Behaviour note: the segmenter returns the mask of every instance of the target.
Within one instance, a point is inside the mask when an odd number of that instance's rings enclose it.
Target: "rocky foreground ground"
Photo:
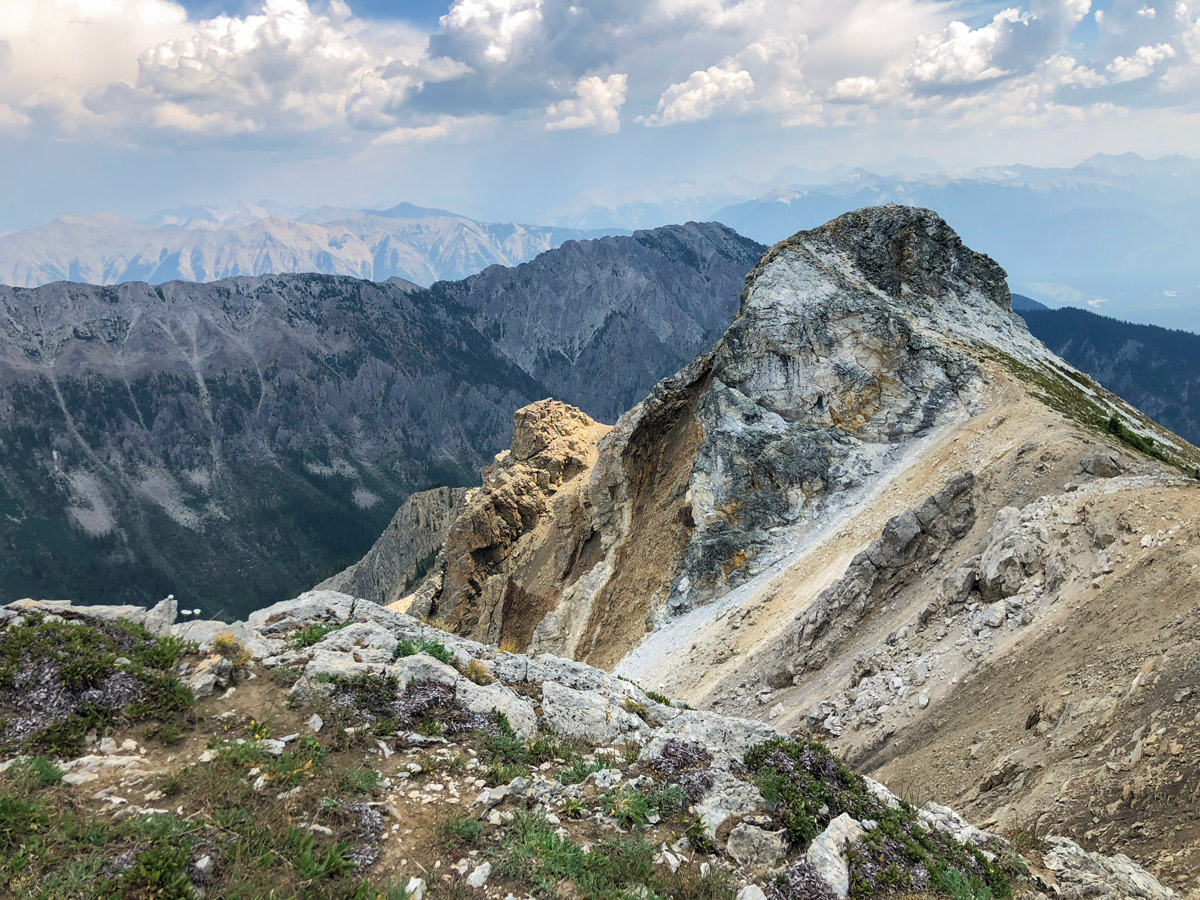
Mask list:
[[[1030,833],[988,834],[934,803],[919,809],[850,770],[822,745],[758,722],[693,710],[580,662],[507,652],[444,633],[406,615],[336,592],[316,591],[260,611],[243,623],[183,622],[170,599],[152,610],[21,601],[0,609],[0,822],[0,895],[22,897],[642,898],[789,900],[879,896],[977,898],[1168,898],[1176,896],[1129,859],[1089,854],[1067,839]]]

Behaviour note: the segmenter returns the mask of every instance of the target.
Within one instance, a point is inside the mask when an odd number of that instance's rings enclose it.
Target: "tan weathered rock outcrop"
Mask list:
[[[485,641],[528,645],[538,621],[560,602],[565,580],[576,564],[591,531],[586,495],[587,479],[596,461],[597,445],[609,429],[574,408],[549,399],[521,409],[515,415],[512,448],[498,455],[493,465],[484,470],[482,487],[468,493],[463,509],[449,529],[441,563],[441,587],[412,611],[438,620],[457,633]]]

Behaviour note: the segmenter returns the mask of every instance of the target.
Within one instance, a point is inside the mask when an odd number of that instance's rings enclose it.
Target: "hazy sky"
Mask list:
[[[936,0],[386,0],[0,0],[0,230],[37,224],[69,210],[111,209],[134,216],[183,203],[223,203],[267,197],[290,204],[409,202],[448,207],[484,218],[537,220],[594,200],[607,204],[769,178],[785,165],[815,168],[909,155],[933,157],[944,164],[1075,163],[1094,152],[1195,153],[1200,141],[1200,0],[1023,0],[1024,5]]]

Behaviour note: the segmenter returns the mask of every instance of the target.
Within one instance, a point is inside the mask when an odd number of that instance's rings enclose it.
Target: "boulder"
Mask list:
[[[713,768],[712,772],[714,777],[713,785],[695,805],[694,811],[703,823],[709,838],[715,838],[717,832],[729,817],[752,815],[763,808],[763,798],[755,787],[735,777],[725,768]]]
[[[727,766],[740,761],[750,749],[759,744],[781,736],[776,729],[764,722],[724,716],[706,711],[684,710],[654,732],[653,738],[639,756],[644,761],[660,754],[667,742],[673,739],[701,744],[712,753],[716,764]]]
[[[219,655],[212,655],[201,661],[191,672],[185,682],[197,700],[210,696],[219,688],[223,688],[229,685],[234,664],[228,659]]]
[[[1012,507],[1006,507],[997,514],[990,533],[988,546],[979,560],[977,576],[978,588],[984,599],[990,602],[1006,599],[1018,593],[1026,579],[1036,571],[1039,566],[1042,550],[1036,537],[1022,532],[1020,511]]]
[[[178,615],[178,605],[173,594],[167,597],[145,613],[142,625],[150,633],[157,636],[164,636],[172,633],[172,628]]]
[[[466,679],[460,679],[457,683],[456,704],[467,711],[486,715],[494,710],[502,713],[518,736],[523,739],[533,738],[537,731],[537,716],[533,705],[510,689],[497,682],[484,686],[477,685]]]
[[[775,868],[785,857],[788,845],[784,833],[777,831],[769,831],[754,825],[740,823],[732,829],[727,840],[726,850],[735,861],[747,868]]]
[[[1125,464],[1120,452],[1106,448],[1099,448],[1090,451],[1083,456],[1079,465],[1079,473],[1101,478],[1110,478],[1115,477],[1123,473],[1125,469]]]
[[[821,878],[828,883],[836,896],[843,899],[849,897],[849,869],[847,849],[865,834],[861,824],[844,812],[831,821],[826,829],[811,842],[805,858]]]
[[[1091,900],[1172,900],[1177,896],[1174,891],[1164,887],[1144,869],[1122,854],[1106,857],[1086,851],[1068,839],[1060,837],[1048,837],[1043,855],[1043,863],[1058,879],[1058,896],[1067,900],[1080,900],[1085,897]]]
[[[543,686],[542,705],[544,723],[555,732],[566,737],[589,740],[598,743],[611,743],[629,740],[644,744],[649,738],[651,729],[641,718],[595,691],[578,691],[553,682],[544,682]]]
[[[388,629],[375,622],[358,622],[332,632],[314,645],[313,650],[318,651],[352,653],[356,660],[366,662],[390,662],[398,641]]]

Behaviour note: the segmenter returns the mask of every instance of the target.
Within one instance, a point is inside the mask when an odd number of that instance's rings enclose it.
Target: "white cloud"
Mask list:
[[[1131,57],[1118,56],[1106,67],[1116,84],[1145,78],[1155,73],[1163,62],[1175,58],[1176,52],[1170,44],[1158,44],[1160,45],[1139,47]]]
[[[265,0],[258,13],[189,22],[182,6],[162,0],[107,0],[103,4],[81,0],[3,0],[9,16],[0,16],[0,36],[17,48],[0,92],[0,99],[43,126],[82,136],[128,129],[127,139],[136,137],[136,131],[177,133],[183,136],[280,135],[336,129],[347,124],[349,102],[362,83],[396,63],[421,58],[425,38],[408,26],[370,24],[355,19],[341,0],[331,2],[324,13],[315,12],[304,0]],[[66,47],[50,49],[56,40]]]
[[[514,135],[577,129],[616,134],[622,114],[650,127],[704,121],[732,111],[764,125],[847,126],[887,122],[915,132],[1004,123],[1022,130],[1127,114],[1141,106],[1193,108],[1200,83],[1200,32],[1196,0],[1114,0],[1098,18],[1095,42],[1072,30],[1092,12],[1090,0],[1018,0],[969,4],[944,0],[492,0],[445,0],[446,12],[428,34],[405,25],[358,18],[351,0],[262,0],[248,13],[193,20],[172,0],[0,0],[0,126],[11,132],[136,144],[168,139],[190,144],[204,141],[336,148],[462,140],[479,133],[478,121],[508,122]],[[967,23],[954,19],[967,9],[982,16]]]
[[[917,38],[917,55],[908,68],[908,78],[923,84],[967,84],[1000,77],[1009,73],[992,62],[999,46],[1016,24],[1027,20],[1018,9],[1009,8],[997,13],[990,24],[974,30],[961,21],[953,21],[942,34]]]
[[[0,104],[0,130],[5,131],[15,131],[22,130],[28,126],[31,122],[30,118],[22,113],[5,104]]]
[[[872,100],[878,97],[882,90],[881,82],[875,78],[867,76],[852,76],[838,80],[828,92],[828,96],[834,100],[850,102],[859,102]]]
[[[612,74],[606,80],[594,75],[577,80],[574,90],[577,97],[550,105],[546,110],[546,129],[550,131],[591,128],[603,133],[617,133],[620,129],[620,109],[625,102],[627,91],[627,74]]]
[[[657,113],[651,116],[639,117],[638,121],[650,126],[660,126],[699,121],[709,118],[717,109],[745,96],[754,90],[755,85],[752,76],[730,59],[721,64],[693,72],[686,81],[671,85],[662,95],[658,102]]]
[[[469,117],[439,116],[436,121],[425,124],[395,127],[375,137],[370,144],[370,149],[374,150],[449,139],[466,139],[476,132],[485,124],[490,121],[490,117]]]
[[[470,55],[490,63],[504,63],[523,42],[536,36],[542,21],[542,0],[455,0],[448,13],[439,20],[444,32],[458,36],[461,48],[473,51]]]

